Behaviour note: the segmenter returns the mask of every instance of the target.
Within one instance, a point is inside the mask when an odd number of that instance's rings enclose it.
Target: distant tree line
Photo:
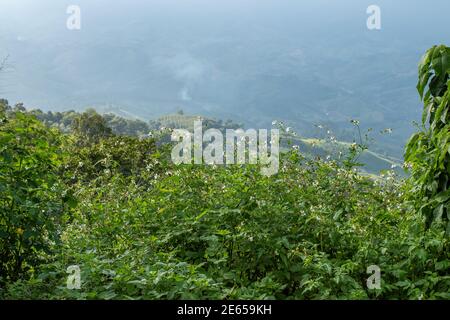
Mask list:
[[[40,109],[27,109],[23,103],[18,103],[11,107],[7,99],[0,99],[0,105],[2,105],[6,112],[15,112],[19,111],[33,115],[44,124],[51,128],[56,128],[65,133],[73,131],[83,132],[90,136],[95,135],[106,136],[112,133],[118,135],[143,137],[148,136],[150,132],[163,129],[189,128],[193,126],[193,121],[200,117],[184,115],[181,111],[173,115],[167,115],[157,119],[153,119],[147,122],[139,119],[131,119],[122,117],[112,113],[100,114],[93,108],[89,108],[83,112],[78,112],[74,110],[70,110],[61,112],[55,111],[51,111],[45,112]],[[202,120],[205,127],[210,128],[215,128],[221,130],[242,128],[242,125],[229,120],[224,121],[207,118]]]

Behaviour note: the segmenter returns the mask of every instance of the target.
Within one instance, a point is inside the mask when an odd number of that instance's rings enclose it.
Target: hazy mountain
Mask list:
[[[420,119],[421,105],[415,90],[418,59],[433,44],[450,43],[448,20],[449,0],[417,1],[407,0],[377,1],[382,13],[382,31],[369,31],[366,26],[367,8],[373,1],[357,0],[326,1],[262,0],[182,0],[139,1],[135,0],[52,0],[0,0],[0,57],[9,55],[9,71],[0,75],[0,92],[13,103],[23,101],[27,106],[50,110],[80,109],[91,105],[103,110],[118,109],[146,120],[181,109],[191,113],[234,119],[249,126],[266,127],[273,119],[285,120],[305,136],[317,135],[313,124],[323,123],[334,130],[340,139],[351,140],[353,133],[348,120],[358,118],[364,127],[373,127],[375,132],[389,127],[394,130],[390,136],[375,135],[377,150],[397,157],[401,155],[403,144],[413,130],[412,121]],[[70,31],[66,28],[67,6],[72,4],[80,5],[82,17],[82,30]]]

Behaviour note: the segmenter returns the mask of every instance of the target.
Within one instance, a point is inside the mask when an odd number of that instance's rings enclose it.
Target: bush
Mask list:
[[[44,253],[49,253],[51,247],[58,238],[56,225],[63,217],[65,208],[70,204],[71,197],[65,194],[57,176],[57,169],[62,160],[62,156],[59,147],[61,136],[49,130],[38,121],[32,117],[20,112],[10,113],[7,117],[4,112],[0,114],[0,241],[0,272],[3,282],[16,280],[27,271],[31,271],[42,261]]]

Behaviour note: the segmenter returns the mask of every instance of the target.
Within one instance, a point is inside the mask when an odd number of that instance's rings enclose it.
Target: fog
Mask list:
[[[403,144],[413,129],[411,122],[418,119],[422,109],[415,89],[418,59],[432,45],[450,42],[449,20],[450,2],[444,0],[422,1],[400,0],[375,2],[381,8],[382,30],[368,30],[366,9],[374,1],[354,0],[331,1],[257,0],[167,0],[161,1],[115,0],[43,0],[0,0],[0,58],[8,56],[8,69],[0,75],[0,95],[13,103],[24,102],[26,106],[46,110],[84,109],[90,105],[104,111],[126,112],[140,118],[149,119],[181,109],[188,113],[235,119],[248,125],[265,127],[274,119],[285,120],[304,135],[313,135],[313,124],[324,123],[341,132],[344,139],[349,119],[360,119],[364,127],[393,128],[392,136],[380,138],[379,147],[389,154],[400,156]],[[81,10],[81,30],[67,30],[66,23],[69,16],[66,11],[68,5],[78,5]]]

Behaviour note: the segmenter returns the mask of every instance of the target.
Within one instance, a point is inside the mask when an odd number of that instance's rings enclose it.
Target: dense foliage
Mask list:
[[[37,120],[19,112],[13,113],[6,117],[4,106],[0,105],[0,120],[1,124],[0,135],[0,259],[0,280],[17,280],[23,273],[33,269],[40,259],[41,251],[50,251],[50,243],[58,240],[57,225],[67,211],[67,197],[57,173],[62,160],[62,152],[59,147],[62,137],[55,132],[49,130]]]
[[[427,226],[434,221],[438,223],[442,221],[447,222],[447,231],[450,235],[450,48],[441,45],[431,48],[424,56],[419,67],[419,82],[417,87],[420,95],[424,102],[424,108],[422,120],[422,131],[414,135],[409,142],[405,158],[412,166],[412,170],[416,184],[414,188],[413,196],[417,199],[417,208],[427,217]]]
[[[344,162],[306,157],[294,147],[282,154],[279,174],[271,177],[262,176],[257,165],[225,166],[173,165],[170,159],[170,145],[159,143],[159,137],[143,138],[115,135],[102,118],[92,111],[73,119],[71,133],[62,133],[46,126],[24,110],[8,108],[3,100],[0,127],[0,240],[0,296],[5,299],[213,299],[450,299],[450,250],[449,237],[442,223],[427,224],[428,217],[418,206],[424,198],[414,195],[429,189],[421,176],[426,165],[411,147],[408,156],[413,165],[413,177],[404,181],[390,173],[374,178],[358,173],[358,152],[365,150],[364,146],[354,146]],[[82,286],[78,291],[66,288],[67,268],[73,265],[80,266]],[[374,265],[381,269],[381,288],[369,289],[367,268]],[[432,89],[433,103],[442,104],[448,91]],[[441,189],[444,173],[438,165],[440,174],[432,184]],[[423,141],[440,133],[418,133]],[[426,194],[434,201],[440,195]],[[432,157],[434,148],[424,153]],[[438,161],[449,161],[446,154]]]

